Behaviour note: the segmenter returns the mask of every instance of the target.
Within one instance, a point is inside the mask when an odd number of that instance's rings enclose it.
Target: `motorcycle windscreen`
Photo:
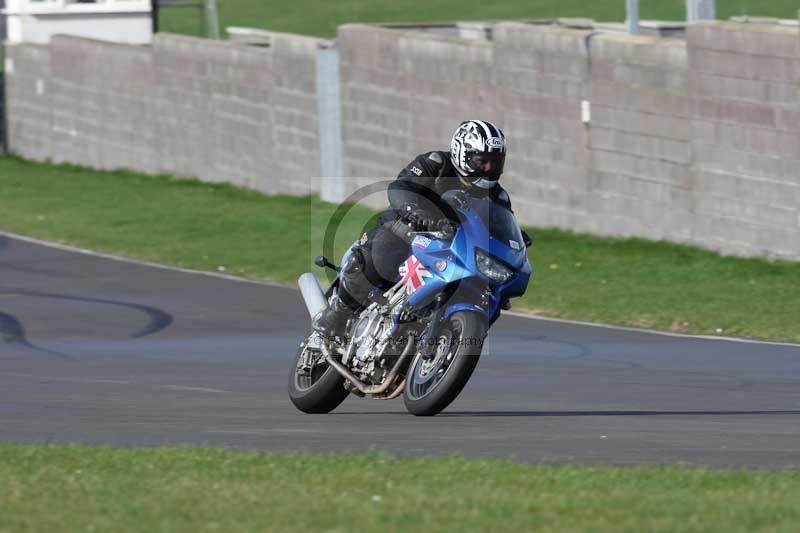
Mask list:
[[[524,241],[519,226],[513,213],[503,206],[491,201],[481,200],[473,200],[470,206],[478,215],[487,227],[491,236],[496,240],[516,251],[524,249]]]

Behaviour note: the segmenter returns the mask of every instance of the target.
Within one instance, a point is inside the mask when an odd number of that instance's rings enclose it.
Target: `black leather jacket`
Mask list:
[[[397,179],[388,186],[388,196],[390,208],[384,215],[383,220],[395,219],[398,211],[406,205],[412,205],[422,209],[434,219],[440,219],[447,210],[441,199],[441,195],[447,191],[456,189],[463,190],[474,197],[487,198],[511,210],[511,202],[508,194],[498,183],[491,189],[484,189],[474,186],[464,185],[451,161],[450,152],[433,151],[419,155],[400,172]]]

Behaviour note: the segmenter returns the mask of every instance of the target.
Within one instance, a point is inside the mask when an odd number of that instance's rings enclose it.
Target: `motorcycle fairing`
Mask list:
[[[489,287],[486,296],[488,303],[485,308],[475,302],[455,301],[447,305],[444,311],[445,319],[458,310],[469,310],[483,313],[488,320],[497,315],[502,300],[521,295],[525,292],[532,271],[525,248],[515,239],[500,240],[493,236],[486,220],[474,210],[458,209],[462,219],[451,243],[436,239],[434,235],[429,233],[418,234],[412,242],[411,249],[412,254],[402,265],[416,264],[427,273],[423,282],[411,287],[407,286],[408,302],[412,307],[421,308],[428,304],[450,284],[459,282],[480,287]],[[512,275],[503,283],[495,281],[482,274],[476,265],[475,252],[479,248],[487,252],[512,270]],[[440,271],[436,268],[436,262],[446,261],[444,270]]]

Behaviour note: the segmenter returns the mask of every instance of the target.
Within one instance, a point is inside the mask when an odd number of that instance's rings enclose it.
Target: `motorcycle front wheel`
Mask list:
[[[344,387],[344,378],[319,355],[318,362],[309,368],[304,370],[303,358],[308,356],[307,351],[308,336],[305,341],[301,344],[293,360],[289,377],[288,390],[291,401],[299,410],[308,413],[328,413],[340,405],[350,393]]]
[[[404,391],[404,403],[409,412],[418,416],[431,416],[439,413],[455,400],[471,376],[479,360],[486,333],[486,320],[476,313],[460,311],[450,316],[442,327],[437,340],[437,347],[433,358],[424,358],[419,352],[412,362],[407,373]]]

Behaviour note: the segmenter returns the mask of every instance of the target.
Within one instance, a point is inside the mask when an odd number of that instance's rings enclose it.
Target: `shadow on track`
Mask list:
[[[488,418],[499,417],[587,417],[640,416],[729,416],[800,415],[800,410],[736,410],[692,411],[688,410],[680,411],[634,410],[609,410],[607,411],[474,411],[446,412],[439,414],[434,418],[450,417],[454,418],[463,417],[484,417]],[[402,412],[338,412],[331,415],[349,415],[372,416],[379,415],[384,416],[391,415],[412,416],[408,413]]]
[[[778,410],[774,411],[760,410],[749,411],[743,410],[736,410],[728,411],[724,410],[712,411],[686,411],[612,410],[608,411],[484,411],[471,411],[443,413],[438,416],[453,417],[591,417],[614,416],[733,416],[762,415],[800,415],[800,410]]]

